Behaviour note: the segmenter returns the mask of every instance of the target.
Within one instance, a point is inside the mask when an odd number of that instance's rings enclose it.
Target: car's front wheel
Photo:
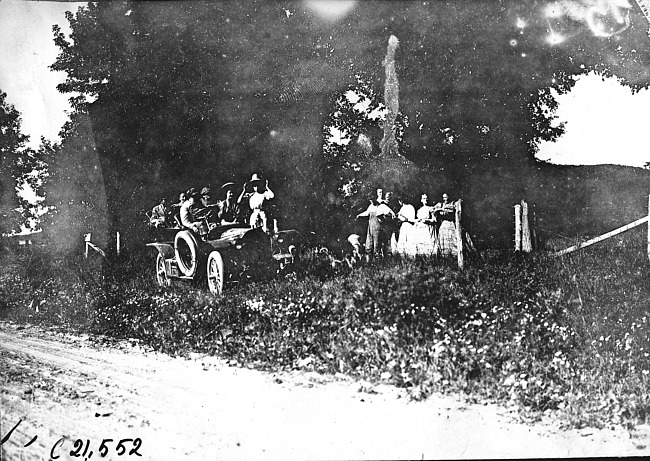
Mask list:
[[[166,287],[170,285],[170,280],[166,272],[165,267],[165,259],[161,253],[159,253],[156,260],[156,277],[158,285],[162,287]]]
[[[223,257],[216,249],[209,254],[207,262],[207,279],[209,291],[214,294],[220,295],[223,291],[225,278],[225,270]]]

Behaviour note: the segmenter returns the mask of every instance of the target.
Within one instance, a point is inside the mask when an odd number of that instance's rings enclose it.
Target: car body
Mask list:
[[[252,228],[245,224],[230,224],[221,226],[215,226],[203,237],[190,230],[184,229],[161,229],[155,241],[146,245],[157,249],[156,275],[159,285],[168,286],[172,280],[182,280],[200,282],[206,281],[210,291],[215,294],[221,294],[228,281],[239,281],[244,279],[265,277],[276,273],[297,261],[300,247],[300,233],[294,230],[283,230],[269,235],[260,228]]]

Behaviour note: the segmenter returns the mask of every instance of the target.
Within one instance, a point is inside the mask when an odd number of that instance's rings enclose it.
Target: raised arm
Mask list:
[[[242,191],[237,200],[236,203],[239,205],[243,199],[245,195],[246,191],[246,186],[248,183],[247,181],[243,186]]]
[[[274,198],[274,193],[270,190],[268,180],[266,180],[264,196],[265,199],[269,200]]]

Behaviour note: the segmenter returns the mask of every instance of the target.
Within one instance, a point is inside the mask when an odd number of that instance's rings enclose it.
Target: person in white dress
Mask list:
[[[429,205],[428,196],[426,193],[421,195],[421,201],[422,205],[417,211],[415,223],[412,234],[417,255],[426,255],[428,256],[436,254],[437,250],[436,225],[436,219],[433,207]]]
[[[398,200],[400,208],[397,215],[398,222],[400,223],[396,248],[396,252],[399,254],[409,256],[414,256],[418,253],[415,245],[413,232],[416,219],[416,211],[413,205],[404,202],[400,196]]]

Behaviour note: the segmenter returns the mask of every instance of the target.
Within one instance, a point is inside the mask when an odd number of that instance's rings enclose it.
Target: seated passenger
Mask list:
[[[187,199],[180,208],[180,221],[182,226],[195,232],[201,235],[205,234],[208,231],[202,219],[196,215],[201,208],[199,200],[200,194],[193,188],[192,188],[186,192]]]
[[[244,183],[241,194],[239,196],[236,201],[237,212],[237,216],[236,218],[237,222],[245,223],[249,223],[251,214],[251,210],[249,204],[250,197],[252,196],[253,192],[251,185],[249,181]]]
[[[220,189],[225,192],[225,198],[219,202],[219,218],[221,225],[233,224],[238,221],[239,209],[239,205],[234,198],[234,188],[235,184],[231,182],[224,184]]]
[[[182,192],[179,196],[179,202],[171,205],[170,208],[171,208],[170,212],[172,224],[176,227],[182,227],[180,220],[180,209],[183,204],[186,200],[186,193]]]
[[[210,223],[219,224],[219,210],[218,203],[213,199],[210,187],[204,187],[201,191],[201,206],[202,204],[201,216],[205,219]]]
[[[160,227],[165,227],[167,224],[167,220],[168,210],[166,206],[166,200],[163,196],[158,204],[152,210],[150,220],[150,224],[157,228]]]

